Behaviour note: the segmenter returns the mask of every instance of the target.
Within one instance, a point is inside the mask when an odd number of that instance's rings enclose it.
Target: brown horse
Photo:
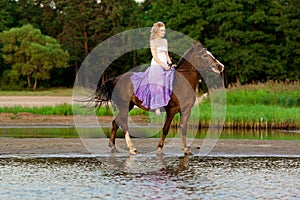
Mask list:
[[[191,110],[194,104],[196,98],[195,95],[195,90],[199,82],[199,78],[201,71],[206,70],[218,73],[222,72],[225,66],[217,60],[211,53],[204,48],[200,42],[193,44],[191,48],[187,50],[183,57],[179,61],[175,70],[172,95],[168,105],[164,107],[166,114],[166,118],[164,123],[162,136],[158,144],[158,153],[162,153],[164,142],[169,130],[171,122],[176,113],[180,113],[180,124],[182,143],[182,149],[185,154],[192,154],[187,146],[186,141],[187,124],[190,116]],[[112,123],[112,128],[109,142],[112,152],[116,152],[115,139],[118,128],[121,127],[125,136],[126,141],[131,154],[136,154],[137,151],[132,144],[128,130],[128,113],[135,105],[144,110],[149,111],[149,109],[143,106],[141,101],[133,94],[133,86],[130,79],[132,72],[128,72],[117,77],[109,80],[97,88],[92,100],[94,102],[96,107],[100,107],[104,102],[112,101],[119,111]]]

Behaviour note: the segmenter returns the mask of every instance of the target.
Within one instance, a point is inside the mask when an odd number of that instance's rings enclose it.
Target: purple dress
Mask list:
[[[151,66],[149,66],[145,72],[136,72],[130,77],[134,87],[134,93],[138,98],[138,99],[142,101],[142,105],[152,110],[165,106],[168,104],[173,87],[174,71],[173,67],[171,70],[167,71],[152,58],[151,62]],[[167,40],[159,38],[150,41],[150,46],[156,48],[157,53],[157,57],[163,62],[167,64],[167,59],[166,52],[168,51]]]

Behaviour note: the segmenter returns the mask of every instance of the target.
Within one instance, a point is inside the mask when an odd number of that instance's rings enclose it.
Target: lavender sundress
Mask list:
[[[136,72],[131,76],[131,80],[133,84],[134,88],[134,94],[143,102],[142,105],[152,110],[162,107],[167,105],[170,99],[170,95],[172,94],[174,74],[174,69],[172,68],[168,71],[161,66],[152,58],[150,65],[145,72]],[[162,62],[167,63],[166,51],[168,51],[167,46],[166,40],[164,39],[166,43],[156,46],[157,56]],[[154,42],[150,43],[151,45],[155,45],[155,40]]]

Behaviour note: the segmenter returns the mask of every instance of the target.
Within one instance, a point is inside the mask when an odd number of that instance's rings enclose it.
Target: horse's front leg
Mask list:
[[[167,110],[166,113],[166,119],[164,124],[163,131],[161,138],[158,145],[158,154],[160,154],[164,151],[162,150],[163,148],[165,139],[169,131],[171,122],[172,122],[173,118],[175,114],[175,112],[171,110]]]
[[[184,152],[185,155],[192,155],[192,153],[186,143],[186,137],[188,121],[190,116],[190,111],[186,111],[181,113],[180,126],[181,135],[182,141],[181,147]]]
[[[128,147],[130,151],[130,154],[137,154],[137,151],[132,142],[129,134],[127,130],[126,133],[124,130],[123,134],[124,132],[126,142]]]

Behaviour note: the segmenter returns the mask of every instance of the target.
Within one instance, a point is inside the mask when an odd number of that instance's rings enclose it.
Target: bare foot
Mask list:
[[[156,115],[159,116],[161,115],[160,109],[159,108],[155,110]]]

